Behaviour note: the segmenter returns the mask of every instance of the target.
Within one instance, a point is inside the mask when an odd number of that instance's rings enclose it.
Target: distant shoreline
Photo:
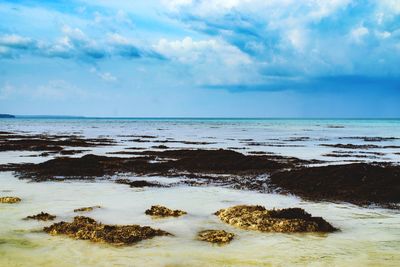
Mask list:
[[[323,118],[303,117],[305,118],[297,117],[109,117],[85,116],[51,115],[18,115],[4,114],[0,114],[0,118],[6,118],[29,119],[77,119],[100,120],[228,120],[256,120],[300,120],[308,121],[315,120],[329,121],[338,120],[347,121],[354,120],[367,121],[376,120],[400,120],[400,118],[394,118],[390,117],[386,118],[347,118]]]
[[[0,114],[0,118],[16,118],[16,116],[9,114]]]

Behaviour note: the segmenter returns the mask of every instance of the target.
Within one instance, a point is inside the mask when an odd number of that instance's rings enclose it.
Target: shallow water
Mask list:
[[[270,152],[286,156],[292,156],[304,159],[319,159],[338,162],[349,161],[381,161],[400,162],[400,148],[377,148],[364,150],[368,152],[380,152],[384,155],[368,158],[350,157],[342,158],[323,156],[333,151],[352,152],[359,152],[354,149],[342,149],[321,146],[321,144],[369,144],[381,146],[400,146],[400,120],[349,120],[307,119],[303,120],[293,119],[143,119],[21,119],[0,119],[0,131],[21,131],[27,133],[80,134],[89,137],[107,136],[113,138],[123,144],[115,147],[94,148],[97,154],[122,150],[126,147],[139,147],[148,148],[162,143],[153,143],[154,140],[164,140],[168,138],[178,141],[194,141],[213,142],[213,144],[203,145],[190,145],[179,143],[165,143],[170,148],[237,148],[237,152],[246,153],[253,151],[259,151]],[[357,139],[339,139],[345,137],[364,137],[395,137],[399,139],[380,142],[367,142]],[[154,139],[148,139],[148,143],[130,142],[135,137],[123,137],[123,135],[152,135],[158,137]],[[288,141],[289,138],[305,137],[309,138],[301,141]],[[249,142],[262,144],[255,146],[248,146]],[[7,156],[8,151],[4,157],[0,152],[0,161]],[[249,138],[252,141],[244,141]]]
[[[31,183],[15,178],[11,172],[2,172],[0,176],[0,196],[17,196],[23,199],[21,203],[12,205],[0,204],[0,266],[292,266],[400,266],[400,211],[363,208],[344,203],[338,204],[325,202],[319,203],[305,201],[296,197],[273,194],[267,194],[216,187],[185,187],[132,189],[128,186],[105,181],[101,182],[57,182]],[[314,158],[341,162],[343,159],[330,159],[322,154],[340,149],[319,146],[323,143],[341,143],[391,145],[400,145],[400,140],[380,142],[366,142],[359,140],[343,140],[338,137],[362,136],[400,137],[400,121],[394,120],[385,121],[295,120],[250,120],[246,121],[206,120],[191,121],[181,120],[16,120],[0,120],[0,131],[26,131],[30,133],[78,133],[88,137],[109,136],[123,143],[113,147],[97,147],[86,153],[105,154],[112,151],[119,151],[127,147],[150,147],[161,143],[136,143],[120,135],[156,135],[158,139],[172,138],[176,140],[217,142],[209,145],[187,145],[179,143],[166,144],[171,147],[212,148],[239,147],[238,152],[265,151],[308,159]],[[36,214],[42,211],[57,215],[57,221],[63,220],[70,221],[75,215],[73,209],[100,204],[103,208],[84,214],[107,224],[134,224],[147,225],[174,233],[175,237],[158,237],[127,247],[116,247],[105,244],[98,244],[58,236],[54,237],[41,232],[42,227],[52,223],[21,220],[26,216]],[[321,216],[342,231],[329,234],[282,234],[240,230],[223,223],[212,214],[219,209],[239,204],[257,204],[272,208],[301,207],[315,216]],[[236,234],[236,238],[228,245],[220,246],[195,240],[196,232],[210,228],[227,230]],[[154,204],[187,211],[188,215],[177,218],[153,220],[143,212]],[[26,157],[36,152],[0,152],[0,163],[35,162],[44,161],[52,157]],[[400,162],[399,149],[375,149],[367,151],[385,152],[377,160],[384,161]],[[239,139],[250,139],[256,142],[282,142],[288,145],[302,145],[297,147],[249,146]],[[148,178],[162,183],[177,182],[176,178],[154,177]],[[293,142],[281,141],[286,138],[308,136],[308,140]]]
[[[0,173],[1,195],[15,195],[24,199],[20,204],[0,206],[0,266],[161,266],[210,266],[279,266],[296,265],[319,266],[398,266],[400,262],[400,212],[382,209],[368,209],[346,204],[320,203],[307,202],[295,197],[271,194],[266,194],[211,187],[188,187],[133,189],[127,186],[106,182],[91,183],[77,182],[64,183],[59,182],[31,183],[15,179],[11,173]],[[107,224],[136,224],[153,226],[173,233],[175,237],[159,237],[141,242],[130,247],[115,247],[104,244],[98,244],[58,236],[54,237],[40,232],[41,228],[51,223],[21,220],[26,216],[45,211],[58,216],[57,220],[71,220],[76,214],[73,209],[93,205],[100,205],[104,208],[94,210],[86,215]],[[327,234],[282,234],[240,230],[220,222],[218,218],[211,214],[221,208],[228,207],[237,204],[259,204],[271,208],[300,207],[314,215],[323,217],[341,230],[337,233]],[[236,239],[228,245],[218,246],[195,240],[197,231],[211,229],[223,229],[236,233]],[[189,214],[180,218],[160,219],[155,220],[144,214],[144,210],[155,204],[160,204],[176,209],[186,210]]]

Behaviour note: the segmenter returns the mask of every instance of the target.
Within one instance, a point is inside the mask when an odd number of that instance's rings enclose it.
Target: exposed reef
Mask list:
[[[202,241],[219,244],[226,244],[232,241],[235,235],[232,233],[227,232],[223,230],[205,230],[199,232],[197,238]]]
[[[396,137],[377,137],[359,136],[351,136],[349,137],[339,137],[339,139],[356,139],[361,140],[365,142],[377,142],[390,141],[399,140],[400,138]]]
[[[264,207],[260,206],[255,206],[239,205],[229,208],[220,210],[215,213],[222,221],[233,226],[247,230],[257,230],[263,232],[281,232],[285,233],[302,232],[333,232],[339,229],[337,229],[320,217],[314,217],[300,208],[292,208],[276,210],[268,210]]]
[[[0,203],[13,204],[17,203],[21,201],[21,199],[17,197],[10,197],[6,196],[8,197],[0,197]]]
[[[151,206],[151,208],[145,211],[145,214],[148,215],[155,217],[178,217],[187,214],[187,212],[180,210],[172,210],[166,207],[158,205],[154,205],[156,206]]]
[[[119,184],[124,184],[128,185],[133,188],[151,187],[165,187],[165,186],[155,182],[151,182],[143,180],[136,180],[122,179],[118,179],[114,181]]]
[[[74,212],[89,212],[95,210],[93,209],[98,209],[102,207],[100,206],[91,206],[89,207],[84,207],[76,209],[74,209]]]
[[[1,135],[0,144],[0,151],[43,151],[55,153],[74,154],[78,153],[76,150],[72,152],[72,150],[63,151],[65,147],[91,147],[112,145],[116,143],[114,140],[107,138],[84,138],[80,136],[62,135],[33,134],[23,134],[3,132]]]
[[[55,219],[57,217],[54,215],[52,215],[48,213],[41,212],[41,213],[35,215],[29,216],[28,216],[24,219],[29,220],[33,220],[46,221],[50,221]]]
[[[400,202],[400,167],[386,164],[377,164],[355,163],[353,164],[339,165],[305,168],[277,173],[273,174],[270,178],[272,184],[284,190],[297,195],[314,200],[323,200],[344,201],[362,205],[376,204],[387,205]]]
[[[383,146],[371,144],[363,144],[359,145],[351,144],[321,144],[320,146],[330,147],[348,149],[395,149],[400,148],[400,146],[393,145],[389,145]]]
[[[65,235],[74,239],[89,240],[93,242],[108,243],[114,245],[130,245],[140,241],[158,236],[171,236],[171,234],[165,231],[145,226],[143,227],[139,225],[110,225],[102,224],[88,217],[76,216],[72,222],[60,222],[44,228],[44,231],[52,235]]]
[[[7,171],[15,171],[20,178],[26,178],[37,181],[72,179],[88,179],[98,177],[109,176],[121,173],[132,173],[140,175],[152,175],[175,176],[180,174],[195,173],[246,175],[259,175],[314,162],[302,160],[295,158],[270,155],[245,155],[234,151],[221,149],[217,150],[185,150],[149,151],[138,152],[138,157],[125,158],[91,155],[85,155],[79,158],[60,157],[37,164],[12,164],[0,166],[0,170]]]

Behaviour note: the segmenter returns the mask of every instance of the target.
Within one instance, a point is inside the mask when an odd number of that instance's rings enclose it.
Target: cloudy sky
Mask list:
[[[69,0],[0,0],[0,113],[64,115],[113,116],[258,117],[400,117],[400,0],[164,0]]]

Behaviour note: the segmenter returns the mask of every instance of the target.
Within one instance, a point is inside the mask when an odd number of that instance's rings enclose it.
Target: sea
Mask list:
[[[183,185],[166,188],[133,188],[107,180],[59,182],[55,181],[38,183],[17,179],[12,172],[0,172],[0,196],[17,196],[23,199],[21,203],[13,205],[0,204],[0,266],[400,266],[400,211],[373,207],[362,207],[347,203],[319,202],[305,200],[295,196],[233,189],[228,187],[206,186],[192,187]],[[165,144],[170,149],[230,149],[245,154],[263,153],[307,159],[318,159],[323,164],[343,164],[355,162],[383,162],[400,163],[400,119],[292,119],[236,118],[101,118],[47,117],[18,117],[14,119],[0,119],[0,130],[28,134],[38,133],[76,135],[87,137],[105,137],[115,139],[118,143],[112,146],[96,147],[70,157],[80,157],[86,154],[107,155],[134,147],[154,150],[160,143],[153,140],[168,140]],[[158,237],[129,246],[118,247],[50,235],[42,232],[42,228],[53,223],[22,220],[27,216],[44,211],[57,216],[57,221],[71,221],[75,215],[73,209],[95,205],[103,206],[85,215],[107,224],[140,224],[162,229],[172,233],[174,237]],[[223,223],[213,214],[217,210],[239,204],[262,205],[269,209],[278,208],[300,207],[315,216],[321,216],[341,231],[329,234],[313,233],[286,234],[280,233],[264,233],[239,229]],[[196,240],[196,233],[207,229],[220,229],[235,233],[235,239],[228,245],[214,245]],[[47,161],[55,156],[37,157],[40,152],[24,151],[0,152],[0,164],[29,162],[36,163]],[[153,219],[143,213],[152,205],[162,205],[175,209],[186,210],[188,214],[179,218]],[[146,179],[167,184],[177,182],[180,178],[130,176],[129,179]],[[130,136],[155,136],[146,142],[137,142]],[[337,147],[338,144],[356,146],[352,148]]]

